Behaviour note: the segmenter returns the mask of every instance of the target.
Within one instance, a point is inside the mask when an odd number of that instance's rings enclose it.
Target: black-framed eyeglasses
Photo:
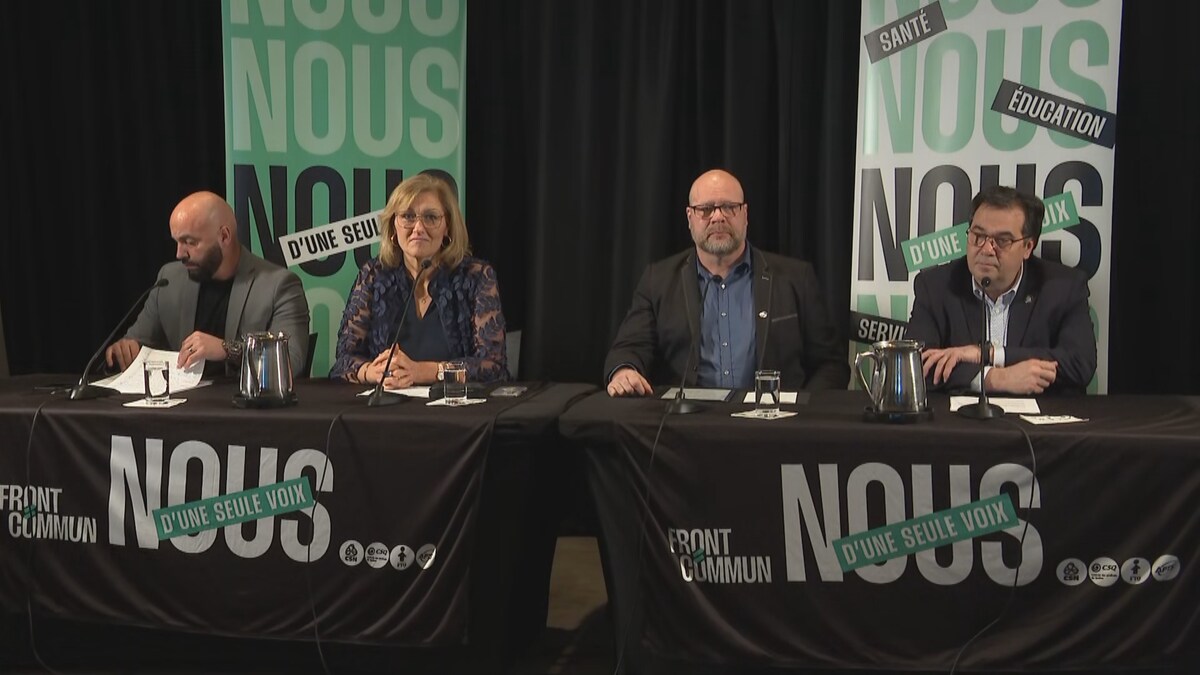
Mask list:
[[[415,227],[415,223],[420,220],[426,230],[432,229],[438,225],[444,218],[444,213],[433,211],[427,211],[420,214],[410,211],[402,213],[398,215],[404,224],[403,229],[407,231],[411,231]]]
[[[991,236],[980,230],[968,230],[968,239],[970,244],[977,248],[982,248],[989,240],[996,251],[1007,251],[1014,243],[1029,239],[1029,237],[1024,237],[1016,238],[1006,235]]]
[[[719,209],[725,217],[730,218],[737,214],[742,207],[744,206],[745,202],[732,203],[731,201],[725,203],[709,204],[689,205],[689,208],[701,218],[705,220],[710,219],[715,211]]]

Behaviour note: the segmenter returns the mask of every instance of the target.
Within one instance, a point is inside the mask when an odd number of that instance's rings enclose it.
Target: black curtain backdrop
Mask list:
[[[848,314],[852,233],[860,3],[848,0],[711,1],[561,0],[497,1],[468,1],[466,213],[476,252],[496,265],[510,327],[523,329],[522,374],[525,379],[598,382],[604,356],[644,264],[689,246],[684,208],[690,183],[704,169],[723,166],[738,175],[745,187],[754,244],[814,262],[839,326]],[[166,221],[178,199],[199,188],[226,194],[220,3],[208,0],[162,3],[73,1],[6,6],[0,27],[5,96],[0,111],[5,164],[0,302],[12,373],[77,372],[174,250]],[[1124,3],[1115,173],[1112,266],[1110,392],[1200,394],[1200,362],[1187,356],[1197,326],[1200,273],[1192,262],[1200,242],[1194,207],[1200,148],[1195,119],[1200,79],[1190,67],[1191,27],[1200,24],[1200,6],[1189,0]]]

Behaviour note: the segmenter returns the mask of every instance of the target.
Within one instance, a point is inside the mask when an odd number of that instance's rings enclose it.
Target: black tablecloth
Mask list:
[[[600,392],[572,407],[559,419],[562,433],[582,445],[598,514],[617,639],[629,672],[738,672],[841,669],[946,672],[957,657],[959,671],[1081,671],[1140,669],[1191,672],[1200,660],[1200,573],[1200,398],[1107,396],[1039,400],[1043,413],[1086,417],[1086,422],[1041,427],[1006,416],[1002,421],[978,422],[950,414],[946,397],[933,396],[934,420],[903,426],[865,422],[862,392],[815,392],[807,404],[782,408],[798,414],[782,420],[731,418],[751,405],[720,402],[697,414],[663,418],[663,401],[612,399]],[[1006,494],[1019,520],[1004,530],[844,571],[836,555],[842,537]],[[962,651],[963,645],[998,616],[1002,618]]]
[[[427,652],[471,653],[494,665],[543,626],[553,535],[543,517],[548,486],[535,471],[535,457],[557,446],[556,416],[576,398],[596,389],[589,385],[533,384],[523,396],[461,407],[428,406],[421,400],[369,409],[357,386],[325,381],[299,381],[297,406],[266,411],[234,408],[234,383],[224,382],[179,393],[188,402],[170,409],[124,408],[133,395],[74,402],[40,388],[55,378],[41,376],[0,380],[0,540],[0,610],[20,625],[27,600],[46,637],[62,621],[280,641],[321,641],[335,652],[347,645],[418,648]],[[309,509],[162,540],[155,528],[156,509],[296,479],[305,478],[317,502]],[[78,624],[65,632],[78,637]]]

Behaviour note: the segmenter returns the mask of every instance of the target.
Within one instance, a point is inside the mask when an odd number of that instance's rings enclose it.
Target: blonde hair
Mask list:
[[[384,265],[393,268],[403,264],[403,252],[396,235],[396,218],[407,210],[420,195],[429,192],[434,193],[441,204],[447,225],[446,235],[449,239],[448,244],[443,238],[443,244],[432,260],[434,265],[452,269],[461,263],[464,257],[471,252],[467,230],[460,208],[449,187],[443,180],[429,175],[417,174],[403,181],[394,188],[380,216],[381,233],[380,258]]]

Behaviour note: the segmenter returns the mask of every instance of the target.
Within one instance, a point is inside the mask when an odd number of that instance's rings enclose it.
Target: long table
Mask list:
[[[411,662],[417,651],[437,661],[491,672],[543,626],[553,538],[546,476],[537,473],[538,456],[556,446],[558,416],[574,399],[596,390],[590,385],[533,384],[524,395],[460,407],[428,406],[421,399],[381,408],[367,407],[359,386],[311,380],[297,382],[298,406],[272,410],[240,409],[231,404],[236,385],[226,381],[180,393],[188,402],[169,409],[125,408],[132,395],[76,402],[45,391],[46,375],[0,380],[0,608],[11,627],[0,640],[0,655],[23,650],[30,614],[40,657],[69,658],[91,627],[98,633],[120,627],[95,643],[144,630],[140,643],[184,644],[199,660],[207,649],[197,641],[172,642],[182,635],[249,640],[245,653],[296,654],[295,645],[307,645],[300,659],[315,662],[314,642],[326,658],[352,653],[355,664],[372,652],[384,663]],[[127,644],[111,645],[116,656],[135,657]],[[170,506],[190,505],[171,517]]]
[[[910,424],[865,422],[866,396],[859,391],[815,392],[805,404],[782,407],[796,415],[775,421],[732,417],[752,406],[740,403],[716,403],[698,414],[664,416],[663,400],[609,398],[601,391],[563,413],[559,429],[582,449],[598,517],[615,634],[625,673],[821,671],[827,670],[948,672],[1037,671],[1193,673],[1200,667],[1200,398],[1107,396],[1039,400],[1043,413],[1085,417],[1083,423],[1037,426],[1015,418],[982,423],[951,414],[946,396],[932,396],[933,421]],[[854,545],[852,535],[883,530],[893,524],[892,540],[878,534]],[[894,526],[924,516],[925,526],[899,531]],[[969,537],[968,524],[983,529],[990,523],[996,531]]]

